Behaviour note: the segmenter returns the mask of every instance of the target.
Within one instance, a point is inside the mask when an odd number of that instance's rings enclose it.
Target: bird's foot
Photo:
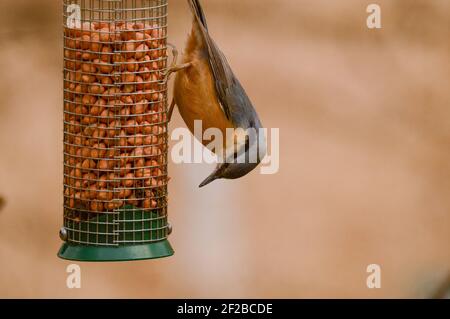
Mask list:
[[[177,65],[170,67],[167,71],[163,72],[162,71],[163,78],[164,76],[165,81],[167,81],[172,73],[175,73],[190,67],[193,64],[189,62],[190,63],[186,63],[178,65]]]
[[[173,59],[170,67],[165,71],[160,73],[163,77],[163,83],[167,83],[171,74],[182,70],[187,68],[191,66],[191,63],[186,63],[178,65],[177,63],[179,54],[178,50],[175,45],[169,43],[167,44],[172,50]]]
[[[167,43],[167,45],[172,49],[172,53],[173,59],[170,68],[174,67],[176,66],[179,54],[178,50],[175,45],[171,44],[172,43]]]

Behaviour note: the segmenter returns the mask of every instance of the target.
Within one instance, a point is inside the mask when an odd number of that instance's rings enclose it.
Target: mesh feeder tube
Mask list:
[[[64,242],[58,254],[63,259],[82,261],[122,261],[158,258],[172,255],[173,251],[167,239],[171,231],[167,214],[167,170],[168,148],[167,87],[165,76],[167,69],[167,0],[64,0],[63,6],[64,26],[64,223],[59,235]]]

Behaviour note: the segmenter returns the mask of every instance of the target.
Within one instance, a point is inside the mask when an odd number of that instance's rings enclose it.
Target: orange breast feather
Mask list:
[[[225,136],[226,128],[233,128],[233,125],[228,120],[222,110],[218,101],[212,74],[207,60],[201,54],[195,53],[185,58],[186,62],[191,62],[192,64],[189,68],[179,71],[176,76],[175,83],[174,97],[180,113],[188,128],[193,133],[195,120],[202,120],[203,131],[209,128],[219,128]],[[208,144],[209,141],[204,141],[204,144]]]

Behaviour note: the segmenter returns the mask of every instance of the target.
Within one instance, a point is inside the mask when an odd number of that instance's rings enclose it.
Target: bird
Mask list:
[[[233,72],[225,56],[210,35],[205,15],[199,0],[187,0],[193,15],[192,29],[187,40],[182,62],[179,66],[174,62],[168,73],[176,73],[174,84],[173,99],[168,112],[169,121],[172,116],[174,107],[177,106],[180,114],[190,131],[194,135],[194,122],[201,119],[203,132],[210,128],[219,128],[225,138],[222,144],[212,150],[219,158],[219,163],[213,172],[198,187],[203,187],[218,179],[236,179],[246,175],[257,167],[266,154],[266,137],[259,117],[250,99],[239,81]],[[234,134],[227,136],[227,129],[234,129]],[[201,143],[206,146],[208,141],[201,139]],[[178,52],[173,55],[175,61]]]

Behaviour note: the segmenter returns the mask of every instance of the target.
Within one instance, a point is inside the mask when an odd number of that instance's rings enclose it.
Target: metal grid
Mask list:
[[[167,148],[168,143],[167,102],[167,86],[164,78],[167,68],[167,0],[63,0],[64,30],[64,225],[69,243],[83,245],[114,246],[147,243],[162,240],[168,237],[167,208]]]

